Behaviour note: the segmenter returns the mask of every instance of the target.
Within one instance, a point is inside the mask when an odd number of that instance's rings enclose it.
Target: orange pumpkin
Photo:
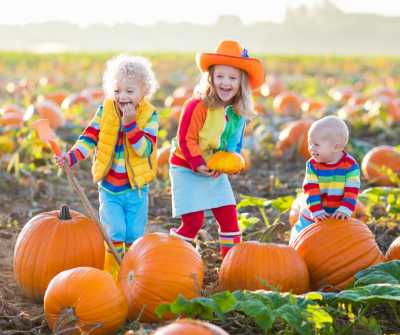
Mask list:
[[[94,335],[112,334],[116,334],[120,329],[124,323],[128,312],[128,304],[124,292],[116,280],[109,274],[100,270],[88,267],[78,267],[60,273],[52,279],[49,285],[44,298],[44,310],[47,323],[54,334],[64,329],[76,326],[81,327],[81,331],[89,332]],[[98,328],[91,331],[96,325],[85,327],[85,325],[103,322],[105,323]]]
[[[311,156],[308,151],[308,132],[311,126],[315,121],[311,119],[302,119],[290,123],[283,129],[279,136],[279,140],[277,143],[277,149],[283,153],[288,149],[295,145],[295,153],[304,160],[308,160]]]
[[[400,260],[400,237],[398,237],[390,244],[389,248],[386,253],[385,258],[385,262],[387,262],[395,260]]]
[[[284,115],[300,116],[301,112],[301,105],[304,99],[296,92],[290,91],[286,91],[281,93],[275,98],[273,102],[273,107],[274,111],[277,115],[286,116]]]
[[[55,102],[59,106],[61,106],[63,101],[64,101],[69,94],[68,92],[64,91],[56,91],[54,92],[50,92],[38,97],[38,102],[41,102],[45,100],[51,100]]]
[[[2,117],[2,121],[4,125],[16,126],[20,126],[22,124],[24,115],[26,110],[22,107],[15,105],[7,105],[0,108],[0,114]]]
[[[165,146],[164,146],[157,151],[158,168],[159,167],[161,167],[169,163],[170,153],[170,152],[172,148],[172,144],[170,144]]]
[[[228,290],[231,292],[238,290],[246,290],[255,291],[266,287],[254,277],[259,277],[264,280],[270,285],[274,286],[278,285],[282,287],[282,292],[289,292],[291,289],[293,294],[302,294],[308,291],[309,285],[309,274],[306,264],[298,252],[287,245],[270,243],[274,233],[285,224],[279,223],[268,228],[260,239],[260,242],[254,241],[245,242],[237,244],[230,250],[224,259],[221,266],[219,278],[220,291]]]
[[[187,84],[179,87],[173,92],[173,97],[176,98],[180,98],[188,96],[191,97],[193,94],[196,87],[196,85]]]
[[[275,75],[267,75],[265,82],[261,87],[261,94],[266,97],[271,97],[269,96],[275,97],[281,93],[287,90],[287,88],[283,81],[281,80],[279,76]]]
[[[302,230],[290,246],[297,250],[306,262],[310,276],[310,291],[316,291],[326,285],[334,286],[342,290],[350,283],[354,281],[354,274],[371,266],[375,265],[384,260],[383,254],[380,251],[373,235],[366,225],[362,222],[356,219],[344,220],[328,219],[309,226]]]
[[[81,95],[85,97],[88,96],[93,100],[102,100],[105,98],[105,94],[103,88],[101,87],[89,87],[91,88],[87,88],[81,91]]]
[[[363,95],[357,92],[356,93],[352,95],[352,96],[348,101],[348,105],[353,106],[357,105],[361,105],[365,104],[365,102],[369,99]]]
[[[174,106],[173,108],[172,106],[171,112],[169,116],[169,119],[174,121],[175,123],[179,124],[180,119],[182,112],[182,106]]]
[[[168,96],[165,101],[164,104],[166,108],[168,108],[176,106],[183,106],[186,101],[193,96],[191,95],[193,94],[187,94],[186,96],[180,97]]]
[[[319,102],[318,101],[306,100],[301,104],[301,108],[303,112],[309,113],[313,111],[318,111],[322,109],[323,107],[323,105]]]
[[[290,209],[289,216],[289,223],[292,228],[298,221],[300,216],[300,214],[301,206],[304,200],[304,193],[301,193],[295,200],[292,204],[291,211]],[[365,208],[361,201],[360,202],[358,198],[357,200],[355,208],[355,209],[351,216],[352,218],[361,220],[362,222],[366,223],[367,219]]]
[[[392,98],[390,98],[384,95],[379,95],[372,97],[367,100],[364,105],[364,108],[369,111],[374,104],[375,102],[379,102],[384,104],[392,101]]]
[[[242,149],[240,154],[243,158],[245,162],[245,168],[246,170],[244,171],[248,171],[251,167],[251,159],[250,155],[246,149]]]
[[[34,301],[42,301],[47,287],[51,280],[62,271],[81,266],[88,266],[103,270],[105,253],[103,238],[100,231],[92,220],[77,212],[68,210],[67,205],[62,205],[60,211],[54,211],[40,214],[32,218],[24,227],[18,237],[15,247],[13,265],[15,278],[19,287],[28,298]]]
[[[207,166],[210,170],[219,172],[227,174],[232,174],[242,170],[246,165],[244,158],[239,154],[235,152],[228,151],[225,141],[223,140],[225,146],[225,150],[219,151],[215,153],[209,158],[207,162]]]
[[[337,113],[338,117],[342,119],[342,120],[346,120],[352,123],[361,119],[361,117],[364,121],[364,117],[368,118],[367,117],[366,113],[362,105],[352,105],[354,106],[348,105],[344,105]]]
[[[254,103],[254,110],[257,111],[258,115],[265,115],[267,114],[267,110],[265,106],[263,105],[265,104],[259,103]]]
[[[79,92],[70,95],[64,100],[61,106],[64,110],[70,108],[75,105],[83,105],[87,108],[88,108],[92,105],[93,101],[93,99],[89,96],[84,96]]]
[[[179,320],[172,323],[165,327],[159,328],[152,334],[157,335],[189,335],[187,334],[194,335],[230,335],[226,331],[219,327],[213,324],[196,320]]]
[[[163,233],[153,233],[144,236],[135,241],[124,257],[119,271],[118,280],[127,297],[129,307],[128,318],[131,322],[137,319],[143,307],[146,306],[140,320],[145,323],[155,323],[176,318],[173,313],[165,313],[160,321],[154,310],[159,304],[171,304],[181,294],[189,300],[197,297],[196,288],[190,274],[194,273],[201,289],[203,284],[204,266],[201,257],[192,245],[182,239]]]
[[[349,87],[344,87],[340,89],[338,89],[332,93],[332,97],[337,103],[342,104],[342,105],[347,103],[350,98],[355,94],[355,90]]]
[[[62,110],[57,103],[52,100],[44,100],[43,102],[37,103],[34,106],[35,110],[40,118],[47,119],[49,120],[49,124],[51,128],[55,130],[59,127],[63,127],[66,123],[66,119],[64,115]]]
[[[391,182],[389,178],[384,175],[380,168],[384,165],[388,168],[392,169],[393,172],[400,175],[400,152],[396,149],[390,146],[378,146],[373,149],[366,154],[362,162],[362,171],[367,180],[374,180],[374,184],[381,186],[396,186],[396,183]]]
[[[391,88],[390,87],[385,85],[382,85],[375,88],[370,91],[370,96],[374,97],[375,96],[387,96],[387,97],[392,99],[396,97],[397,95],[396,91]]]

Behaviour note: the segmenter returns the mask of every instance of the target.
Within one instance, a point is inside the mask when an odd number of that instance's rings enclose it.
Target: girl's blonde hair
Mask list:
[[[155,74],[152,70],[152,64],[150,60],[140,56],[134,56],[127,53],[121,53],[106,62],[106,68],[103,74],[103,89],[107,98],[113,98],[114,87],[117,82],[134,78],[138,80],[142,83],[144,90],[144,95],[149,98],[152,98],[155,93],[159,88],[159,84],[156,78]]]
[[[251,89],[248,79],[248,75],[244,70],[240,69],[240,87],[238,93],[233,98],[232,104],[234,108],[235,113],[248,119],[252,119],[258,114],[254,109],[252,98]],[[201,99],[206,107],[210,108],[213,110],[223,107],[222,101],[217,94],[214,86],[213,79],[215,69],[215,65],[211,65],[208,70],[202,74],[197,88],[195,94],[196,98]]]

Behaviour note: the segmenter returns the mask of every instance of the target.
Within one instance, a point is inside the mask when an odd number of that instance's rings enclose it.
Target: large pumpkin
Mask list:
[[[215,171],[222,173],[228,174],[232,174],[242,170],[246,165],[244,158],[239,154],[235,152],[228,151],[227,147],[224,140],[225,150],[220,151],[215,153],[209,158],[207,162],[207,166],[210,170]]]
[[[172,144],[167,145],[161,148],[157,151],[157,158],[158,162],[157,171],[157,176],[160,178],[166,178],[168,175],[168,167],[169,159],[171,154]]]
[[[391,88],[391,87],[383,85],[376,87],[370,91],[370,96],[386,96],[393,99],[393,97],[394,99],[397,95],[396,91]]]
[[[385,103],[377,101],[375,102],[374,102],[370,108],[368,113],[368,117],[380,116],[384,113],[389,117],[390,121],[399,122],[400,122],[400,108],[391,101],[389,101]]]
[[[390,244],[389,248],[386,253],[385,258],[385,262],[387,262],[395,260],[400,260],[400,237],[398,237]]]
[[[66,123],[66,119],[64,115],[62,110],[57,103],[52,100],[44,100],[44,101],[36,103],[34,106],[35,110],[40,118],[49,120],[49,124],[52,129],[55,130],[59,127],[63,127]]]
[[[277,143],[277,149],[283,153],[291,147],[295,146],[294,151],[296,154],[304,160],[308,160],[311,156],[308,150],[308,132],[311,126],[315,121],[311,119],[302,119],[292,122],[283,129],[279,136],[279,140]]]
[[[207,322],[203,322],[198,320],[179,320],[172,323],[165,327],[159,328],[152,334],[157,335],[216,335],[230,335],[226,331],[219,327],[213,324]]]
[[[41,102],[45,100],[51,100],[55,102],[59,106],[61,106],[66,97],[69,95],[68,92],[64,91],[54,91],[56,92],[51,92],[47,93],[42,96],[38,96],[38,102]]]
[[[144,236],[135,241],[124,257],[119,271],[118,280],[127,297],[129,308],[128,317],[130,321],[136,320],[145,304],[146,306],[140,320],[146,323],[155,323],[172,319],[177,317],[172,313],[165,313],[160,321],[154,309],[161,304],[171,304],[181,294],[188,300],[198,297],[192,274],[194,274],[201,290],[203,282],[204,270],[203,262],[197,251],[187,242],[179,238],[163,233],[152,233]]]
[[[281,286],[283,292],[289,292],[291,289],[293,294],[302,294],[308,291],[309,283],[309,275],[306,263],[297,251],[287,245],[270,243],[273,235],[284,223],[279,223],[267,229],[260,242],[255,241],[245,242],[235,245],[227,254],[222,263],[219,278],[220,291],[228,290],[231,292],[238,290],[248,290],[253,291],[267,288],[255,277],[259,277],[272,286]]]
[[[270,96],[274,97],[287,90],[287,88],[283,81],[276,75],[267,75],[265,82],[261,87],[261,94],[266,97],[270,97]]]
[[[308,113],[310,113],[314,111],[318,111],[322,109],[324,107],[323,104],[317,101],[310,100],[306,100],[301,104],[301,108],[303,112]]]
[[[78,92],[70,95],[64,100],[61,106],[63,109],[67,109],[73,107],[71,106],[79,105],[83,105],[87,108],[89,108],[93,102],[93,100],[90,95],[83,96],[80,92]]]
[[[381,168],[384,164],[387,168],[393,169],[391,170],[399,175],[400,175],[400,151],[390,146],[378,146],[373,149],[366,154],[362,162],[362,171],[367,180],[374,180],[374,184],[381,186],[396,186],[396,183],[391,182],[389,178],[385,176],[381,170]]]
[[[290,209],[289,216],[289,223],[292,228],[297,222],[299,220],[301,207],[302,203],[304,200],[304,193],[301,193],[295,200],[292,204],[291,211]],[[364,205],[357,198],[355,209],[351,216],[352,218],[361,220],[362,222],[366,223],[367,219],[367,217]]]
[[[276,96],[273,102],[273,108],[275,113],[282,116],[284,115],[301,116],[301,106],[303,99],[297,92],[289,91],[285,91]]]
[[[317,291],[322,287],[328,285],[336,287],[342,290],[350,283],[354,281],[354,274],[369,267],[384,261],[383,255],[380,251],[373,235],[367,226],[362,222],[356,219],[345,220],[327,219],[311,225],[302,230],[290,246],[297,250],[306,262],[310,276],[310,290]]]
[[[76,331],[75,335],[84,332],[88,332],[97,325],[94,325],[85,327],[85,325],[104,322],[104,324],[90,332],[92,335],[114,334],[118,332],[124,323],[128,312],[128,304],[124,292],[116,280],[109,274],[103,271],[97,269],[86,267],[78,267],[60,273],[52,279],[46,292],[44,299],[44,310],[47,323],[54,334],[64,329],[76,326],[81,327],[80,331]]]
[[[60,211],[54,211],[40,214],[32,218],[24,227],[18,237],[15,248],[13,261],[14,275],[18,285],[24,294],[30,299],[38,302],[43,300],[46,289],[51,280],[62,271],[82,266],[87,266],[103,270],[105,254],[103,238],[99,229],[92,220],[77,212],[68,210],[67,205],[62,205]]]
[[[101,100],[105,99],[105,93],[103,88],[101,87],[90,87],[81,91],[81,95],[84,96],[90,96],[90,98],[96,101],[97,100]]]
[[[2,116],[2,122],[4,125],[17,126],[21,125],[23,121],[23,118],[25,113],[25,109],[22,107],[15,105],[8,105],[1,108],[0,109],[0,116]]]

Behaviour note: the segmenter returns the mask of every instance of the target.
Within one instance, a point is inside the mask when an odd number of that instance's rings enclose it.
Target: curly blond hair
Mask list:
[[[133,78],[141,81],[144,89],[144,93],[147,98],[152,98],[153,96],[159,88],[159,84],[153,71],[151,61],[141,56],[134,56],[127,53],[121,53],[106,62],[106,68],[103,74],[103,89],[107,98],[113,98],[114,87],[117,82]]]
[[[235,113],[251,120],[258,114],[254,109],[252,98],[251,88],[249,83],[247,74],[244,70],[240,69],[240,79],[241,83],[239,91],[233,98],[232,104],[234,108]],[[223,107],[222,101],[216,92],[213,81],[215,65],[211,65],[208,70],[201,75],[199,84],[196,88],[195,95],[196,98],[201,99],[205,106],[213,110]]]

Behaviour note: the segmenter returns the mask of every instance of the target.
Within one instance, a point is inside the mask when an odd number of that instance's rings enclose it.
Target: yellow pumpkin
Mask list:
[[[239,154],[235,152],[228,151],[225,141],[223,140],[225,147],[225,151],[221,151],[217,152],[210,157],[207,163],[207,167],[211,170],[227,174],[232,174],[242,170],[246,165],[244,158]]]

